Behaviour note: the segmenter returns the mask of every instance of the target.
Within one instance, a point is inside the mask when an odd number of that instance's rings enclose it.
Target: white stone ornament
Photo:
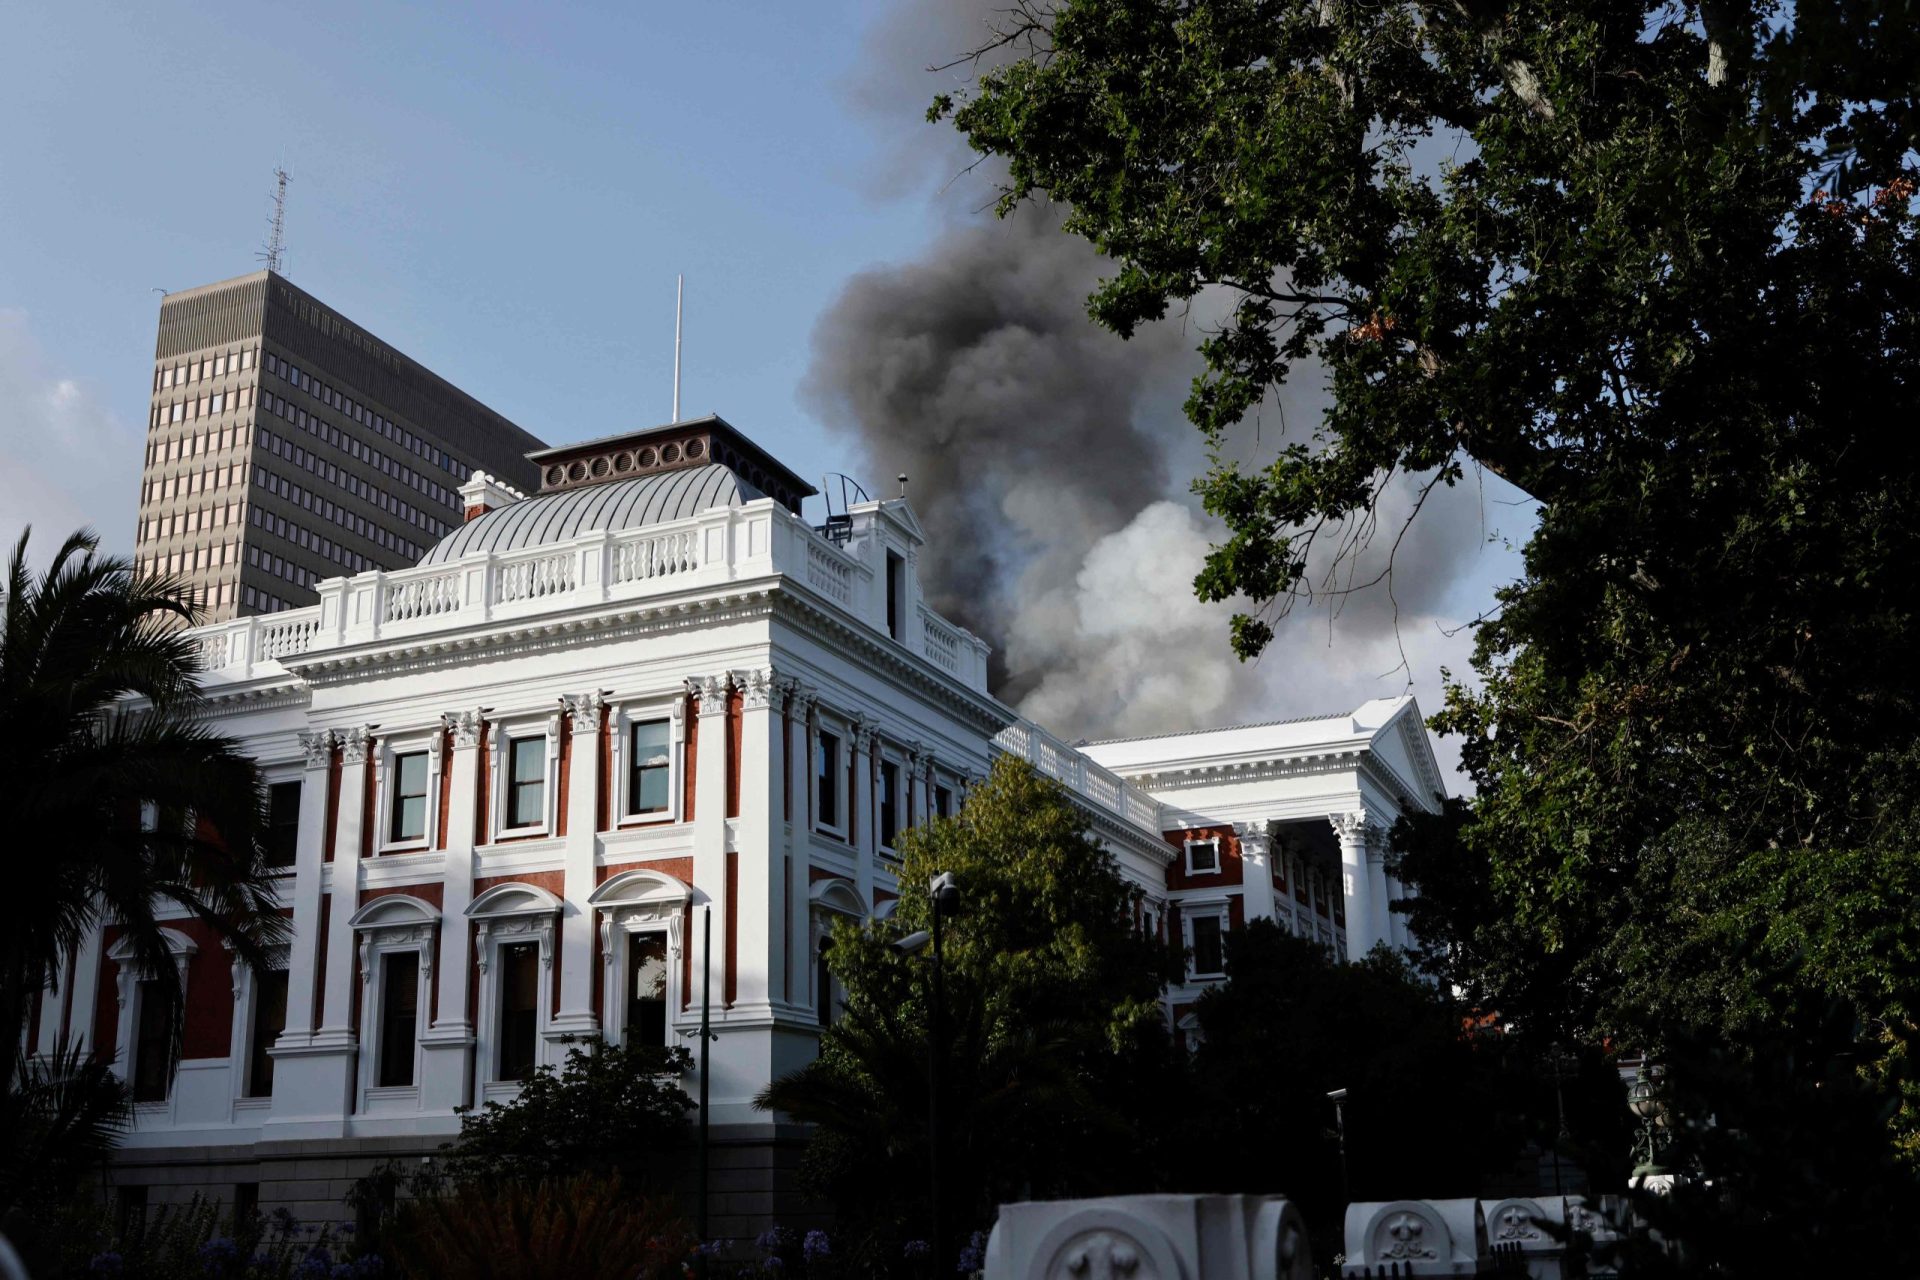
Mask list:
[[[298,735],[308,768],[319,768],[327,766],[330,762],[332,748],[334,744],[334,736],[328,729],[312,732],[300,731]]]
[[[1302,1217],[1290,1203],[1277,1197],[1226,1195],[1203,1196],[1141,1195],[1077,1201],[1004,1204],[986,1250],[985,1275],[988,1280],[1310,1280],[1311,1254]]]

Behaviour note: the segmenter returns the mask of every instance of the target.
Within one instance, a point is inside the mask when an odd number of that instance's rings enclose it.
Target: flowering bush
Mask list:
[[[390,1274],[381,1258],[371,1253],[355,1257],[350,1247],[351,1229],[328,1224],[304,1225],[284,1210],[233,1220],[217,1204],[197,1197],[184,1206],[160,1206],[144,1219],[119,1217],[106,1206],[88,1203],[60,1212],[49,1225],[66,1242],[55,1272],[98,1280],[376,1280]]]

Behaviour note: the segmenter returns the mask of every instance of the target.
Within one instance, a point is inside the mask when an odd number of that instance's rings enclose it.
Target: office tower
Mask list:
[[[370,569],[408,566],[464,518],[457,489],[474,471],[486,471],[521,491],[535,488],[539,472],[524,456],[545,443],[273,272],[261,272],[168,295],[161,305],[135,558],[143,570],[176,574],[192,584],[210,622],[309,604],[317,581]]]

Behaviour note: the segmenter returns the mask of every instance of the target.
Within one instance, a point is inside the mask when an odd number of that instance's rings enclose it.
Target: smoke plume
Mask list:
[[[916,260],[872,268],[854,277],[817,323],[805,398],[829,428],[847,434],[873,478],[909,475],[909,497],[930,538],[920,571],[933,605],[995,645],[994,692],[1064,737],[1173,731],[1206,724],[1338,711],[1413,687],[1432,708],[1441,664],[1463,670],[1467,636],[1445,633],[1476,606],[1468,571],[1486,572],[1484,506],[1475,484],[1435,492],[1396,551],[1394,536],[1415,504],[1418,481],[1397,478],[1380,502],[1379,537],[1340,561],[1327,541],[1308,562],[1316,583],[1368,582],[1395,556],[1391,582],[1294,612],[1258,664],[1235,663],[1225,637],[1232,606],[1200,604],[1190,586],[1209,545],[1224,535],[1187,490],[1207,460],[1180,407],[1200,363],[1194,347],[1227,300],[1201,296],[1189,316],[1176,316],[1121,340],[1088,319],[1084,299],[1110,264],[1060,229],[1055,211],[1034,204],[1003,220],[981,213],[991,175],[954,176],[965,161],[950,129],[920,125],[920,146],[902,144],[928,97],[970,69],[931,76],[924,68],[963,52],[994,10],[988,5],[907,4],[874,30],[863,64],[874,71],[848,91],[857,109],[873,113],[883,137],[882,182],[898,190],[940,165],[936,210],[952,220]],[[1313,369],[1297,368],[1295,383],[1234,441],[1239,458],[1257,464],[1288,438],[1311,438],[1325,406]]]

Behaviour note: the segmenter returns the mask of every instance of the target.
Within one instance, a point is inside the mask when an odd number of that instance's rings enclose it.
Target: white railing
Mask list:
[[[960,664],[961,635],[957,630],[948,625],[931,610],[922,606],[920,610],[925,655],[937,665],[950,672],[958,672]]]
[[[1001,751],[1024,760],[1075,793],[1144,832],[1160,837],[1163,831],[1158,800],[1030,721],[1018,720],[995,737],[995,744]]]
[[[841,604],[851,606],[853,602],[853,574],[851,565],[841,554],[823,541],[808,543],[807,582]]]
[[[876,561],[883,551],[879,540],[856,541],[849,549],[832,545],[798,517],[766,499],[738,508],[716,508],[679,521],[632,530],[591,533],[565,542],[503,554],[478,552],[456,561],[324,580],[317,587],[319,606],[201,628],[192,639],[203,670],[223,681],[252,679],[260,662],[345,647],[377,644],[458,629],[470,629],[654,596],[724,588],[735,582],[787,579],[808,584],[851,620],[884,635],[889,629]],[[967,688],[985,692],[989,650],[984,642],[918,603],[900,644]]]
[[[391,581],[386,592],[382,616],[384,621],[393,622],[433,616],[458,610],[461,604],[461,575],[457,572],[435,574],[429,577]]]
[[[677,531],[616,544],[613,549],[611,578],[614,583],[636,582],[693,571],[699,567],[697,542],[692,531]]]
[[[490,599],[496,604],[544,598],[573,592],[576,585],[576,556],[572,551],[549,552],[496,565]]]
[[[319,623],[318,611],[296,610],[263,618],[257,631],[258,639],[254,659],[274,659],[306,651],[317,632]]]

